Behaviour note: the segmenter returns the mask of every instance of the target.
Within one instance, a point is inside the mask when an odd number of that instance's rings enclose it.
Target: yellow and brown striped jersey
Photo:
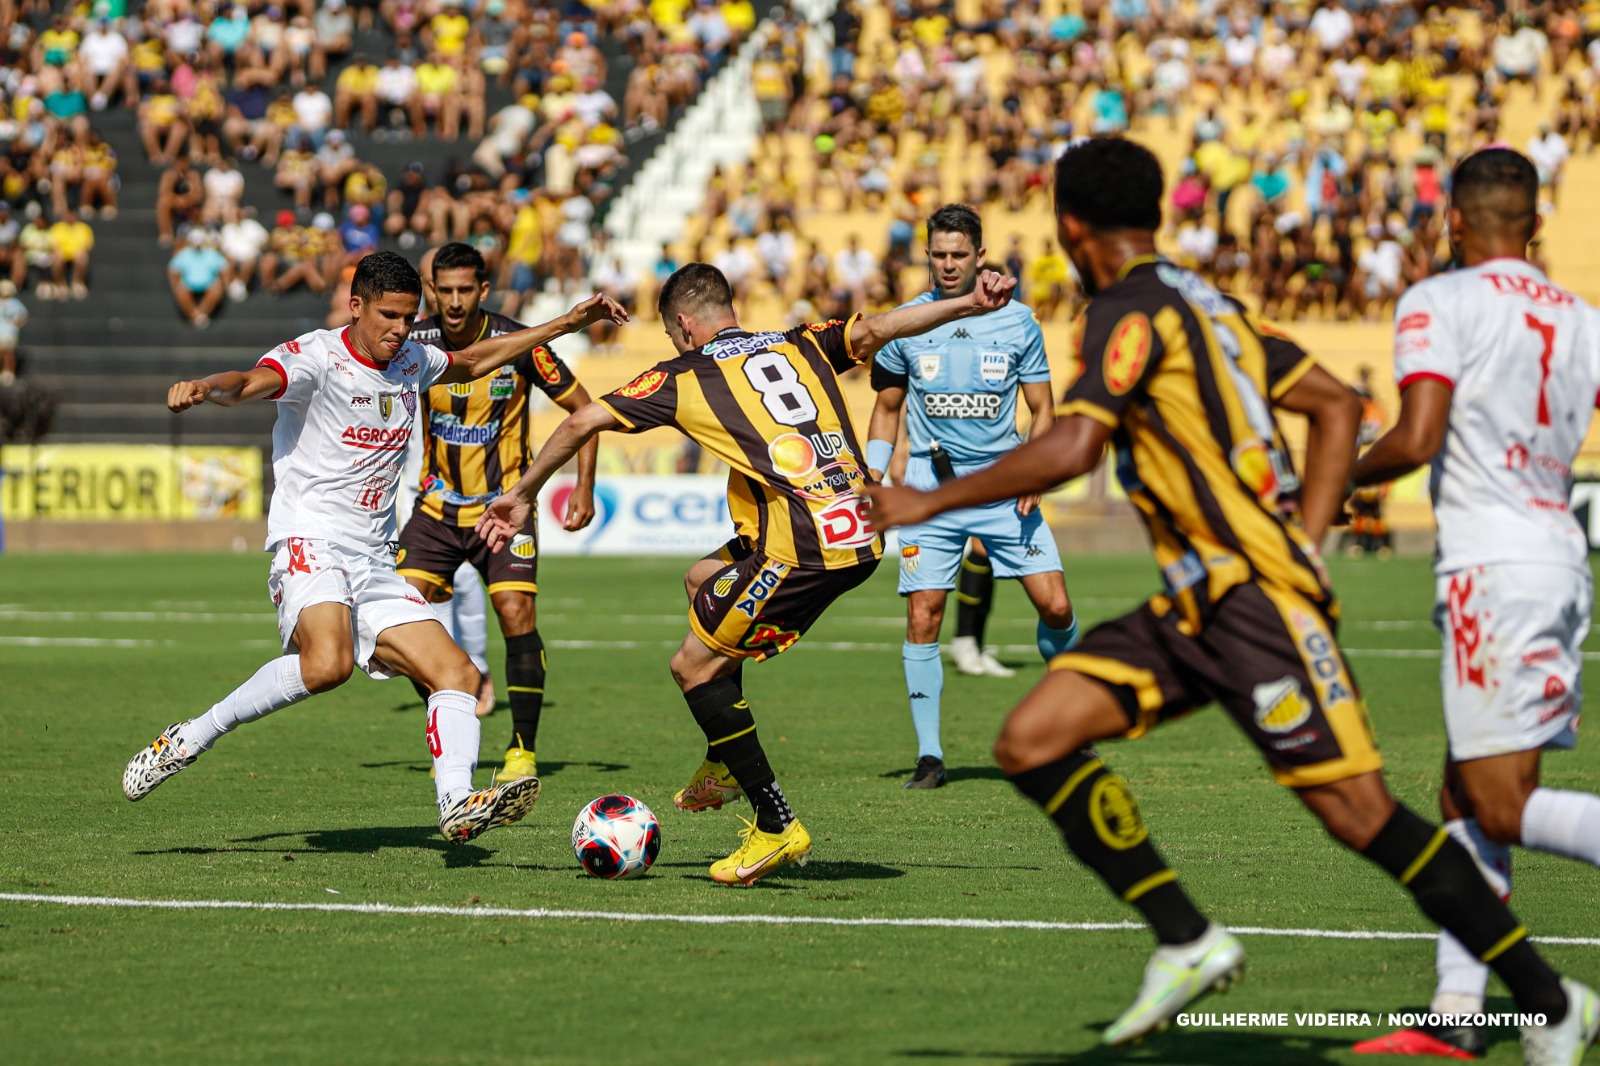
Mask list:
[[[560,400],[576,389],[577,381],[569,368],[550,349],[542,347],[493,374],[471,382],[437,386],[429,390],[424,413],[422,437],[423,456],[418,509],[445,524],[467,527],[474,525],[488,502],[513,486],[525,471],[532,453],[530,388],[538,389],[552,400]],[[485,312],[482,326],[474,341],[523,329],[522,325],[503,315]],[[411,334],[413,340],[445,347],[441,322],[435,315],[418,322]]]
[[[728,501],[737,532],[770,559],[799,568],[836,570],[880,559],[882,539],[867,529],[864,519],[865,466],[836,375],[861,363],[849,344],[850,322],[831,321],[780,332],[753,333],[730,326],[703,347],[660,363],[600,400],[630,433],[671,424],[730,467]]]
[[[1135,259],[1120,280],[1095,297],[1086,310],[1080,352],[1083,373],[1067,391],[1060,414],[1083,414],[1112,427],[1118,476],[1145,523],[1169,592],[1157,605],[1172,603],[1195,628],[1203,624],[1212,604],[1241,582],[1257,581],[1295,590],[1331,613],[1335,606],[1317,555],[1297,518],[1299,481],[1270,407],[1316,364],[1291,340],[1250,320],[1238,304],[1192,273],[1160,259]]]

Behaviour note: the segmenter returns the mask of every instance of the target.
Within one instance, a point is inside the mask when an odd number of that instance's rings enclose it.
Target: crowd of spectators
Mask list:
[[[1082,0],[1048,15],[1038,0],[981,0],[976,21],[961,22],[941,0],[900,0],[869,15],[856,0],[844,0],[832,15],[827,69],[805,68],[800,27],[790,27],[758,58],[749,85],[760,106],[763,137],[753,168],[711,176],[703,218],[684,249],[719,262],[743,294],[764,286],[801,312],[837,313],[907,299],[926,283],[918,269],[920,221],[942,202],[964,199],[993,217],[1049,219],[1050,164],[1073,137],[1128,131],[1155,145],[1170,165],[1163,250],[1232,291],[1250,295],[1271,315],[1344,319],[1381,317],[1404,287],[1437,269],[1446,253],[1442,220],[1450,163],[1464,151],[1499,140],[1509,94],[1527,92],[1545,123],[1519,147],[1539,166],[1547,213],[1557,207],[1566,160],[1600,141],[1600,15],[1573,0],[1525,4],[1514,17],[1488,2],[1434,5],[1368,0],[1247,5],[1156,0]],[[1003,229],[990,235],[989,259],[1015,273],[1044,319],[1072,313],[1079,299],[1070,267],[1050,240]],[[857,232],[830,258],[801,237],[811,216],[865,213],[887,229]]]

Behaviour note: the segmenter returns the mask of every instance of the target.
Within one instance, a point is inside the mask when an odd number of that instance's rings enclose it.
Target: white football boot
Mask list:
[[[190,754],[178,735],[183,723],[174,723],[168,727],[147,746],[134,755],[127,764],[122,779],[122,790],[129,801],[138,801],[167,779],[192,764],[198,756]]]
[[[1151,1032],[1165,1029],[1173,1018],[1187,1006],[1212,991],[1224,991],[1243,978],[1244,953],[1239,941],[1219,925],[1212,922],[1203,935],[1189,944],[1158,947],[1147,965],[1142,984],[1135,1003],[1104,1031],[1101,1041],[1108,1045],[1118,1045],[1137,1040]]]
[[[1554,1025],[1521,1027],[1521,1040],[1526,1066],[1577,1066],[1600,1032],[1600,998],[1594,990],[1569,978],[1562,978],[1561,985],[1567,995],[1568,1009],[1563,1019]]]

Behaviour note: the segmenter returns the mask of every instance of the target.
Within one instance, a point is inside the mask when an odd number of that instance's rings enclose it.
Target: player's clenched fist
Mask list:
[[[204,402],[209,394],[211,387],[206,381],[198,380],[177,382],[168,389],[167,405],[172,413],[180,412]]]
[[[1017,284],[1016,278],[993,271],[982,271],[978,276],[971,297],[974,304],[985,311],[992,311],[1004,306],[1010,299]]]
[[[917,524],[933,516],[934,510],[928,503],[928,494],[903,486],[868,485],[863,491],[870,503],[865,516],[870,527],[880,533],[893,528]]]

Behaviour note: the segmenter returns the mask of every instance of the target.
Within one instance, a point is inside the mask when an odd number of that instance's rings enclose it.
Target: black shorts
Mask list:
[[[1248,582],[1231,589],[1213,606],[1210,621],[1195,635],[1163,597],[1093,629],[1076,649],[1053,658],[1049,668],[1070,670],[1106,684],[1117,694],[1129,716],[1128,737],[1138,737],[1159,724],[1217,700],[1260,750],[1278,782],[1290,787],[1317,786],[1378,770],[1382,765],[1362,698],[1336,641],[1333,627],[1318,608],[1295,592]]]
[[[696,589],[689,613],[690,628],[708,648],[730,657],[763,660],[786,651],[804,634],[834,601],[869,578],[877,566],[877,560],[837,570],[801,568],[773,560],[751,549],[742,538],[735,538],[713,555],[727,563]]]
[[[400,536],[396,570],[402,577],[419,579],[438,590],[437,598],[449,599],[454,574],[463,562],[470,562],[483,579],[490,594],[505,591],[537,592],[537,541],[535,520],[531,514],[527,525],[503,551],[492,553],[473,527],[451,525],[426,514],[419,508],[413,514]]]

